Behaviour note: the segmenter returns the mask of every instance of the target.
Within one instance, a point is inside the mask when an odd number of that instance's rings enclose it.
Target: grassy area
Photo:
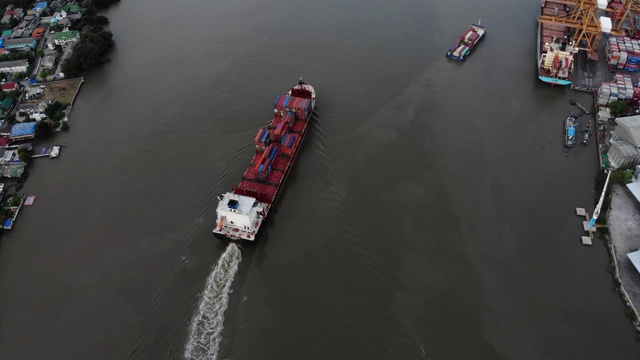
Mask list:
[[[44,95],[42,99],[46,100],[50,100],[53,102],[58,101],[64,104],[71,104],[77,91],[81,84],[82,80],[80,77],[72,79],[57,81],[43,84],[47,87],[45,87]]]

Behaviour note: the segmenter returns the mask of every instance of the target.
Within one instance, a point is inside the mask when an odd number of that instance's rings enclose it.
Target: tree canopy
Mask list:
[[[41,120],[36,122],[35,127],[35,137],[41,139],[45,139],[53,135],[54,131],[50,124],[46,121],[45,120]]]
[[[613,116],[617,117],[625,113],[627,109],[628,105],[625,101],[616,100],[609,103],[609,107]]]
[[[82,17],[73,23],[70,27],[71,30],[82,30],[86,26],[98,26],[103,27],[108,25],[109,21],[107,17],[99,15],[95,16],[91,15],[87,15]]]
[[[66,109],[67,105],[65,105],[58,101],[55,102],[48,105],[47,106],[44,111],[47,117],[52,120],[55,121],[60,121],[64,116],[64,110]]]
[[[68,76],[77,76],[82,74],[93,67],[104,64],[107,60],[106,56],[108,52],[113,46],[112,33],[97,26],[85,26],[80,35],[80,41],[75,47],[72,56],[63,62],[62,67],[62,71]]]

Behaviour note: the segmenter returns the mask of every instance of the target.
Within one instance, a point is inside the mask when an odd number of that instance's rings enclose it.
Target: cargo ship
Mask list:
[[[578,50],[571,41],[571,36],[569,28],[563,25],[544,23],[539,22],[537,36],[537,54],[538,76],[540,80],[549,84],[566,86],[571,84],[572,80],[574,64],[574,56]],[[541,15],[547,15],[561,17],[566,17],[567,13],[567,9],[565,4],[548,1],[543,1],[541,8]]]
[[[216,237],[229,240],[243,240],[254,241],[261,226],[282,189],[302,146],[315,105],[316,95],[314,88],[301,79],[297,85],[290,89],[287,94],[277,96],[274,103],[274,116],[268,125],[258,131],[254,139],[256,151],[239,184],[226,193],[218,195],[219,202],[216,211],[216,222],[213,232]]]
[[[571,148],[575,145],[576,131],[576,118],[574,112],[571,112],[565,121],[563,128],[564,129],[563,134],[563,143],[566,149]]]
[[[479,20],[478,24],[473,24],[459,37],[457,41],[447,52],[446,56],[455,60],[464,61],[466,57],[470,55],[472,51],[480,42],[484,37],[486,33],[485,27],[481,26]]]

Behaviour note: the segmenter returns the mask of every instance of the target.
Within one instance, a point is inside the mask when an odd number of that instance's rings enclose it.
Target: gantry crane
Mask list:
[[[572,39],[574,47],[591,53],[595,51],[599,42],[602,32],[601,24],[596,13],[599,10],[606,9],[597,5],[602,1],[592,0],[554,0],[549,2],[558,4],[559,7],[563,7],[566,12],[565,16],[542,14],[537,18],[538,22],[565,26],[574,29]],[[616,35],[624,35],[624,32],[612,27],[609,34]]]
[[[617,1],[610,3],[607,12],[612,21],[613,28],[620,32],[624,32],[629,30],[635,33],[635,27],[637,24],[636,16],[640,13],[640,0],[617,0]]]

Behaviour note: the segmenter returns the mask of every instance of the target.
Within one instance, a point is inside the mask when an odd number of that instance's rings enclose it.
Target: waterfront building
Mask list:
[[[624,169],[634,167],[640,164],[640,116],[630,116],[616,119],[617,126],[611,137],[610,143],[610,147],[607,154],[610,162],[613,167],[617,169]]]
[[[23,123],[14,124],[11,131],[10,137],[12,141],[31,139],[35,138],[35,126],[36,122],[29,122]]]
[[[0,62],[0,72],[3,73],[9,73],[26,72],[29,64],[28,65],[28,60],[16,60],[12,61],[6,61]],[[6,40],[9,41],[11,40]]]
[[[77,41],[79,33],[78,31],[65,31],[57,33],[54,36],[54,41],[56,45],[64,45],[74,41]]]

